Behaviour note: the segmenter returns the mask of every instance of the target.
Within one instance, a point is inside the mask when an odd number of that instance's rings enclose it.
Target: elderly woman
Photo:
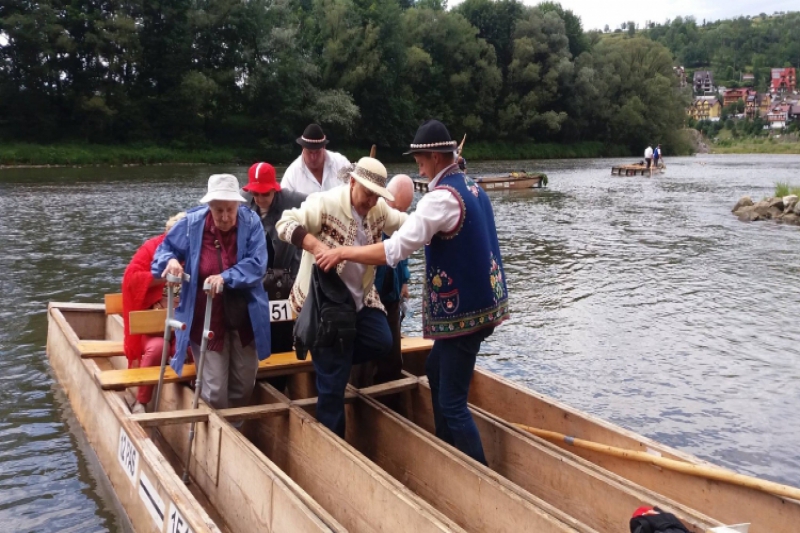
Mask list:
[[[210,329],[216,335],[209,341],[202,381],[202,399],[217,409],[248,404],[254,387],[259,361],[270,356],[270,328],[267,296],[262,285],[267,263],[267,252],[263,229],[258,216],[241,204],[246,201],[239,193],[239,183],[234,175],[211,175],[208,184],[208,192],[200,201],[204,205],[188,211],[187,217],[176,224],[156,252],[151,269],[154,276],[183,275],[182,261],[191,279],[182,283],[181,301],[175,317],[186,324],[187,329],[176,333],[176,350],[171,366],[180,376],[190,341],[193,353],[198,354],[202,336],[206,300],[203,290],[204,282],[211,285],[214,296]],[[224,292],[218,296],[217,291],[224,286]],[[226,297],[231,305],[222,305]]]
[[[173,226],[187,214],[182,212],[168,219],[164,233],[147,240],[136,252],[124,273],[121,286],[123,297],[124,349],[129,368],[139,367],[158,366],[162,360],[163,336],[131,335],[129,317],[131,312],[159,308],[165,305],[163,301],[165,282],[161,277],[154,277],[151,272],[151,265],[155,252]],[[140,386],[137,391],[136,402],[132,408],[132,412],[137,413],[145,412],[145,405],[151,401],[153,386]]]
[[[300,311],[308,294],[316,255],[329,249],[344,246],[362,246],[381,242],[383,232],[393,234],[409,216],[389,207],[383,199],[394,200],[393,195],[386,189],[387,173],[384,165],[375,159],[366,157],[339,175],[350,184],[310,195],[300,208],[286,210],[276,225],[280,238],[304,250],[297,279],[289,298],[296,311]],[[371,266],[349,262],[337,265],[337,273],[351,293],[357,311],[356,334],[354,342],[343,347],[313,348],[312,354],[318,392],[316,416],[321,423],[343,438],[345,430],[344,395],[352,365],[387,356],[392,346],[392,338],[384,309],[374,285],[375,269]]]

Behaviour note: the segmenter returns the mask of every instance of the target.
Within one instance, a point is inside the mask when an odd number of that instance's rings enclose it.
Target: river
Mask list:
[[[550,176],[549,188],[539,190],[491,193],[509,287],[512,317],[485,345],[478,364],[536,390],[632,430],[737,471],[800,486],[800,370],[798,316],[800,312],[800,228],[767,222],[741,223],[729,211],[744,193],[756,199],[771,195],[776,181],[799,181],[800,156],[725,155],[667,159],[668,173],[653,178],[609,176],[612,160],[472,163],[471,173],[516,169],[544,171]],[[45,354],[47,301],[100,302],[104,293],[117,292],[124,267],[143,240],[162,231],[164,221],[175,212],[197,204],[211,172],[233,172],[245,183],[247,168],[169,167],[98,168],[74,169],[21,169],[0,171],[0,522],[6,531],[114,531],[124,529],[98,467],[82,439],[70,407],[53,376]],[[420,254],[412,256],[412,317],[403,324],[407,333],[419,333]],[[414,171],[413,165],[393,165],[389,173]]]

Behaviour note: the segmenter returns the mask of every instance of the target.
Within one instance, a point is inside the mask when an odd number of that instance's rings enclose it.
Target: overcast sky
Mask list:
[[[554,0],[560,2],[565,9],[570,9],[582,19],[584,30],[601,29],[607,24],[611,30],[619,27],[621,23],[631,20],[643,26],[648,21],[663,22],[667,19],[673,19],[678,16],[694,16],[701,24],[704,18],[710,21],[746,15],[754,16],[763,13],[771,14],[777,11],[797,11],[800,7],[798,0],[763,0],[759,2],[752,0],[727,0],[723,2],[716,0],[674,0],[666,2],[635,0]],[[533,5],[540,2],[536,0],[523,0],[524,4]],[[454,7],[461,0],[450,0],[447,5]]]

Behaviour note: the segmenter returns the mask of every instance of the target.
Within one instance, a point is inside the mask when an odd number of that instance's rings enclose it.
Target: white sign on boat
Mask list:
[[[117,457],[119,462],[132,484],[136,485],[136,476],[139,466],[139,454],[125,430],[120,426],[119,447]]]

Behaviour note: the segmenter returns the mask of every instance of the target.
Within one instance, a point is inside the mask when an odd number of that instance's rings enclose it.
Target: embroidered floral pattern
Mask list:
[[[453,288],[453,280],[444,270],[436,269],[431,269],[428,273],[428,278],[430,309],[434,314],[452,314],[456,312],[459,306],[459,291]]]
[[[465,175],[465,183],[468,189],[475,197],[479,197],[479,188],[478,186],[472,179]]]
[[[495,302],[497,302],[504,297],[505,291],[505,286],[503,272],[494,254],[490,252],[490,269],[489,273],[490,281],[495,297]]]

